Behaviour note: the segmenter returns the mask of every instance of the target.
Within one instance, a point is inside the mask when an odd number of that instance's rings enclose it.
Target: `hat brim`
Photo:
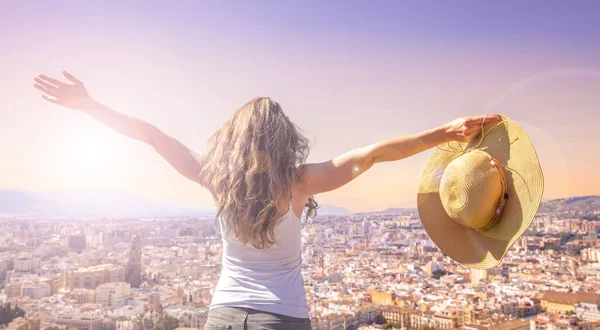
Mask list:
[[[452,160],[460,156],[462,151],[475,146],[479,142],[463,143],[453,143],[441,146],[434,151],[428,162],[421,180],[418,192],[418,211],[425,230],[440,250],[453,259],[460,263],[473,268],[485,269],[497,266],[502,260],[508,250],[530,225],[539,207],[543,193],[544,183],[543,175],[536,152],[527,134],[515,123],[503,115],[501,123],[486,124],[483,139],[478,147],[497,159],[505,169],[508,198],[498,222],[491,228],[482,232],[462,225],[448,216],[442,204],[439,192],[440,182],[445,169]]]

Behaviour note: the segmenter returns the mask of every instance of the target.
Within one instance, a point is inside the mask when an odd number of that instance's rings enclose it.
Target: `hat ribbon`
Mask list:
[[[501,196],[500,201],[493,217],[485,227],[475,229],[481,232],[488,230],[496,224],[502,213],[504,207],[508,198],[507,187],[504,172],[499,162],[493,157],[489,156],[490,158],[491,165],[495,167],[498,171],[500,173],[501,181],[503,192]]]
[[[490,155],[486,153],[490,159],[491,165],[495,167],[498,171],[500,175],[501,179],[501,185],[503,190],[498,206],[492,219],[488,223],[487,225],[481,228],[473,228],[481,232],[482,232],[487,230],[494,226],[497,222],[502,214],[505,205],[508,198],[507,187],[506,181],[504,173],[505,167],[496,159]],[[486,148],[479,148],[487,133],[499,125],[503,121],[497,123],[493,126],[486,132],[484,128],[484,123],[487,116],[486,114],[482,120],[482,126],[481,137],[476,145],[470,148],[458,149],[453,149],[448,141],[448,146],[451,150],[444,149],[439,146],[436,147],[442,151],[451,152],[460,152],[461,154],[465,154],[472,151],[479,150],[483,151]]]

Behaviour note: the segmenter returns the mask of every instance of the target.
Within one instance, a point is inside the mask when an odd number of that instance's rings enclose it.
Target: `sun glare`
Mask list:
[[[116,148],[115,139],[112,133],[106,128],[95,125],[87,125],[84,127],[73,128],[68,134],[71,138],[67,142],[70,147],[71,153],[65,158],[70,162],[73,169],[77,174],[82,175],[98,174],[104,168],[114,159],[116,152]]]

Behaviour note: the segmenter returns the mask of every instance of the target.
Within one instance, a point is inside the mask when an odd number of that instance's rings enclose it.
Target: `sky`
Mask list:
[[[432,128],[461,116],[501,113],[516,121],[529,134],[538,154],[545,177],[545,199],[600,193],[600,128],[600,26],[598,1],[302,1],[0,1],[0,156],[0,188],[39,191],[115,191],[133,193],[154,200],[189,206],[207,207],[213,204],[209,192],[178,174],[152,148],[115,133],[85,114],[46,102],[32,86],[32,78],[41,73],[57,77],[64,69],[81,79],[94,99],[118,111],[145,119],[200,153],[207,138],[242,105],[256,96],[269,96],[280,102],[287,115],[300,127],[313,144],[308,162],[325,161],[354,148]],[[416,205],[417,187],[430,151],[397,162],[378,164],[351,183],[335,191],[316,196],[319,202],[345,207],[354,212]]]

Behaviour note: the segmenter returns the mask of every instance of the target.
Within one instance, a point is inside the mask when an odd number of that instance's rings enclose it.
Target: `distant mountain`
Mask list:
[[[110,192],[34,192],[23,190],[0,190],[0,215],[41,216],[72,217],[135,217],[168,216],[194,216],[214,213],[214,210],[188,208],[152,201],[133,194]]]
[[[383,213],[392,214],[399,214],[416,213],[418,209],[414,208],[388,208],[381,212]]]
[[[149,200],[133,194],[112,192],[33,192],[24,190],[8,189],[0,190],[0,215],[34,216],[73,217],[127,217],[180,216],[196,216],[214,214],[216,210],[207,208],[188,208]],[[539,212],[581,212],[585,214],[589,213],[600,212],[600,196],[583,196],[542,201]],[[354,214],[345,208],[326,204],[319,204],[318,215],[351,215]],[[417,208],[389,208],[382,211],[369,213],[404,214],[417,212]]]
[[[578,197],[574,197],[558,199],[544,200],[540,204],[539,212],[579,212],[586,214],[597,212],[600,212],[600,196],[580,196]],[[412,208],[388,208],[382,211],[370,212],[365,213],[381,213],[402,215],[403,214],[417,213],[418,212],[417,208]],[[337,208],[334,206],[330,206],[328,207]]]
[[[578,212],[587,213],[600,212],[600,196],[582,196],[578,197],[574,197],[550,200],[542,202],[538,212]]]
[[[348,210],[344,208],[326,204],[319,204],[319,208],[317,210],[317,214],[320,215],[350,215],[353,213]]]
[[[87,192],[83,191],[69,192],[33,192],[25,190],[8,189],[0,190],[0,215],[35,216],[76,217],[141,217],[164,216],[194,216],[212,214],[216,213],[214,209],[200,209],[188,208],[152,201],[133,194],[114,192]],[[319,204],[318,215],[348,215],[353,214],[345,208],[324,204]]]
[[[600,196],[581,196],[579,197],[575,197],[547,200],[543,200],[540,205],[539,212],[580,212],[585,214],[589,213],[600,212]],[[389,208],[380,212],[384,213],[395,214],[402,214],[419,212],[416,208]]]

